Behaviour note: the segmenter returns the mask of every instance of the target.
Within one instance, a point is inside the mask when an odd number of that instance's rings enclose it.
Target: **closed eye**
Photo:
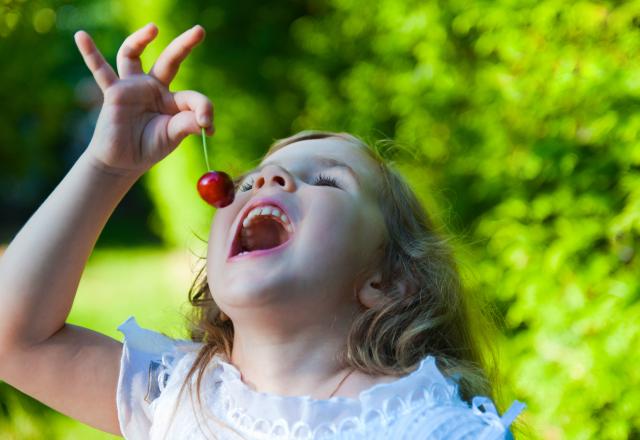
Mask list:
[[[323,175],[324,174],[319,174],[312,183],[315,185],[328,186],[332,186],[338,188],[342,188],[337,182],[335,178]],[[253,179],[249,182],[245,183],[239,187],[239,190],[243,192],[247,191],[252,188],[253,184]]]
[[[323,174],[319,174],[313,183],[314,185],[318,185],[333,186],[337,188],[341,188],[340,187],[335,179],[331,177],[325,176]]]

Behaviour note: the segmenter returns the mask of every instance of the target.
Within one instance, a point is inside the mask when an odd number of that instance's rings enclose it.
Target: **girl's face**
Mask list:
[[[348,316],[362,309],[355,294],[363,282],[362,271],[372,268],[378,247],[382,244],[385,232],[383,217],[375,200],[377,177],[374,161],[357,146],[338,138],[299,141],[286,146],[264,159],[260,167],[249,173],[239,186],[233,203],[218,211],[214,217],[209,239],[207,269],[209,285],[216,303],[235,322],[265,319],[292,322],[326,321],[327,316]],[[292,227],[288,243],[274,252],[230,258],[233,243],[242,221],[253,205],[262,198],[274,199],[283,207]]]

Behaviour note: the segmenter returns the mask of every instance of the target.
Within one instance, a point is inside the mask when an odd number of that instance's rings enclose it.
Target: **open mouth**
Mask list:
[[[293,231],[292,226],[286,215],[280,214],[280,210],[269,207],[261,207],[252,209],[239,227],[231,247],[229,258],[246,255],[257,254],[261,251],[278,248],[292,239]]]

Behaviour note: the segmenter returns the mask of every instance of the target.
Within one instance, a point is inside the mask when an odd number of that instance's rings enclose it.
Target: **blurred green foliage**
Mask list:
[[[640,2],[606,3],[548,1],[538,2],[434,2],[386,0],[374,2],[332,1],[330,11],[318,17],[305,17],[295,22],[291,29],[306,53],[289,73],[306,98],[304,109],[292,128],[316,126],[366,133],[381,129],[398,142],[413,147],[412,156],[400,161],[432,212],[470,240],[466,264],[472,268],[478,288],[494,299],[504,314],[508,338],[504,344],[503,367],[511,393],[529,403],[526,419],[544,438],[601,439],[640,438],[640,302],[640,248],[640,72],[636,58],[640,50]]]
[[[467,244],[458,250],[469,287],[487,296],[500,310],[506,337],[501,343],[506,404],[516,397],[529,405],[521,417],[544,439],[640,439],[640,279],[640,68],[636,59],[640,49],[640,1],[615,2],[511,1],[322,0],[267,2],[81,1],[4,2],[0,9],[0,56],[6,61],[0,71],[2,107],[0,122],[0,206],[6,217],[24,222],[87,144],[95,111],[89,73],[74,45],[73,31],[87,29],[113,66],[118,46],[128,33],[153,20],[161,31],[142,58],[147,70],[170,39],[199,22],[208,34],[183,65],[171,90],[192,89],[206,93],[215,104],[217,134],[209,141],[212,166],[235,174],[255,164],[272,140],[308,128],[348,131],[370,140],[393,138],[401,148],[389,152],[434,217]],[[195,193],[195,181],[206,171],[199,138],[191,137],[142,179],[140,192],[122,212],[121,229],[110,222],[105,232],[116,241],[122,234],[159,236],[168,247],[189,248],[194,233],[206,238],[212,213]],[[99,284],[105,293],[117,291],[122,273],[140,274],[139,298],[149,299],[158,291],[185,292],[186,281],[155,289],[141,280],[152,280],[159,260],[149,259],[143,267],[116,266],[125,255],[116,254],[102,262],[106,277]],[[104,303],[80,293],[72,317],[98,331],[112,332],[136,308],[127,302],[114,300],[106,320]],[[1,418],[20,404],[1,406],[0,419],[16,430],[22,418]],[[147,216],[139,234],[131,234],[126,227]],[[0,388],[2,402],[17,400],[7,387]],[[152,316],[148,308],[140,309],[139,317]],[[133,208],[147,203],[143,213]]]

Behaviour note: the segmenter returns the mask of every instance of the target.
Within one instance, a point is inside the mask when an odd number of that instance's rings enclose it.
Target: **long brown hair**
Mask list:
[[[275,141],[270,147],[264,158],[286,146],[303,140],[335,138],[357,145],[376,162],[379,176],[378,203],[385,221],[387,236],[379,261],[382,277],[381,287],[386,295],[384,301],[362,312],[353,322],[342,358],[347,365],[366,374],[402,376],[414,370],[426,355],[434,355],[443,374],[457,377],[461,398],[470,403],[472,397],[478,395],[489,396],[501,409],[502,403],[497,380],[497,347],[493,341],[498,332],[491,310],[478,298],[464,288],[449,238],[437,229],[411,188],[389,160],[383,158],[381,147],[386,141],[371,145],[348,133],[306,130],[289,137]],[[192,340],[203,344],[185,380],[183,388],[197,372],[196,387],[199,401],[203,374],[217,353],[231,359],[234,331],[233,323],[219,308],[213,299],[205,271],[206,259],[202,257],[203,263],[189,291],[189,300],[193,307],[189,331]],[[397,280],[404,280],[411,288],[403,295],[397,284]],[[234,179],[237,186],[243,175]]]

